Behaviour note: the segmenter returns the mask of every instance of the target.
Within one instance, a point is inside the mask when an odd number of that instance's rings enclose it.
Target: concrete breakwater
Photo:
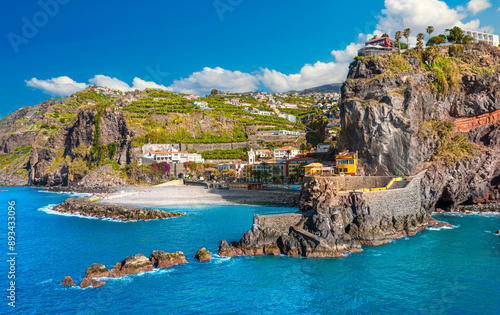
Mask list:
[[[362,245],[379,245],[391,242],[395,238],[411,236],[428,227],[430,218],[421,205],[421,182],[424,172],[414,176],[403,180],[398,184],[386,190],[366,191],[368,189],[376,189],[387,186],[395,178],[391,177],[327,177],[311,178],[304,184],[301,194],[300,208],[301,212],[297,213],[271,216],[263,216],[255,215],[251,230],[245,233],[241,241],[229,243],[222,241],[219,250],[219,255],[224,256],[249,255],[274,255],[283,254],[291,256],[320,257],[337,257],[350,252],[362,251]]]

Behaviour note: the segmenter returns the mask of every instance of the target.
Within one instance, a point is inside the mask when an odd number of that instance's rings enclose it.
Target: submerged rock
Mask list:
[[[200,248],[202,249],[199,249],[194,257],[195,258],[199,260],[200,262],[204,262],[208,261],[212,259],[212,256],[210,252],[204,248]]]
[[[156,268],[169,268],[175,265],[184,264],[188,263],[183,252],[179,251],[172,253],[168,253],[164,251],[159,250],[155,250],[149,257],[153,267]]]
[[[429,223],[428,227],[433,229],[448,228],[453,228],[453,225],[450,224],[446,222],[435,220],[437,219],[432,219],[428,221],[430,222]]]
[[[72,286],[76,286],[76,284],[70,276],[67,276],[62,280],[61,285]]]

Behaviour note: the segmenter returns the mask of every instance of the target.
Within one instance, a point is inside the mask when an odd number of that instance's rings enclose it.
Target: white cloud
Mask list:
[[[488,1],[490,0],[471,0],[467,5],[467,9],[473,14],[477,14],[477,13],[486,9],[487,9],[493,5]]]
[[[396,31],[410,28],[415,35],[421,32],[424,33],[427,26],[433,26],[437,35],[445,30],[444,29],[449,28],[462,19],[466,18],[466,14],[451,8],[443,1],[435,0],[422,0],[418,1],[410,0],[385,0],[385,7],[382,11],[383,16],[380,17],[377,29],[386,32],[393,37]]]
[[[167,90],[167,88],[163,85],[159,85],[154,82],[150,81],[145,81],[137,77],[133,78],[132,86],[130,86],[125,82],[116,78],[112,78],[108,76],[102,75],[97,75],[93,77],[95,78],[90,79],[89,82],[98,86],[106,87],[124,92],[138,90],[143,90],[149,88],[153,88]]]
[[[354,57],[358,55],[358,50],[364,46],[364,44],[362,43],[351,43],[350,45],[345,48],[347,49],[341,50],[333,50],[330,54],[334,56],[337,63],[350,63]]]
[[[280,92],[294,90],[301,90],[331,83],[342,82],[346,77],[348,70],[348,63],[336,63],[332,62],[326,63],[317,61],[314,65],[306,64],[299,73],[287,75],[275,70],[265,69],[261,69],[262,74],[258,75],[264,86],[275,92]],[[339,53],[343,59],[346,56]]]
[[[474,20],[472,20],[466,23],[460,22],[462,21],[458,21],[453,25],[456,26],[457,26],[463,29],[471,30],[476,31],[481,31],[491,33],[493,33],[494,30],[493,27],[489,26],[484,27],[480,27],[480,20],[476,19]]]
[[[343,50],[334,50],[329,53],[335,58],[335,62],[319,62],[304,65],[298,73],[286,74],[274,69],[264,68],[255,73],[249,73],[228,70],[218,67],[213,68],[207,67],[184,78],[175,81],[169,86],[160,85],[151,81],[146,81],[137,77],[133,79],[132,86],[117,78],[101,75],[97,75],[90,79],[90,83],[123,91],[142,90],[148,88],[155,88],[184,93],[207,94],[213,89],[241,92],[253,91],[262,86],[269,90],[277,92],[310,88],[329,83],[342,82],[347,75],[349,64],[357,54],[358,49],[364,46],[363,42],[375,35],[379,36],[386,32],[392,39],[396,31],[410,28],[413,33],[409,40],[410,44],[416,44],[416,35],[421,32],[425,33],[427,26],[434,26],[434,35],[444,33],[445,29],[455,26],[467,29],[494,32],[491,26],[481,27],[478,19],[465,21],[468,16],[491,7],[489,0],[470,0],[466,6],[449,7],[446,2],[438,0],[385,0],[385,7],[381,12],[376,29],[372,34],[359,34],[357,42],[352,42]],[[85,88],[88,84],[76,82],[68,77],[61,77],[48,80],[39,80],[34,78],[26,82],[28,86],[38,88],[51,95],[68,95]]]
[[[33,78],[30,80],[26,80],[27,86],[33,87],[41,90],[45,93],[55,96],[67,96],[83,90],[90,85],[83,83],[79,83],[75,81],[67,76],[62,76],[60,77],[44,80],[38,80],[37,78]],[[137,77],[133,79],[132,86],[129,86],[127,83],[116,78],[112,78],[104,75],[96,75],[88,81],[95,85],[109,88],[125,92],[137,90],[143,90],[149,88],[154,88],[166,90],[169,89],[163,85],[159,85],[154,82],[143,80]]]
[[[245,92],[257,90],[259,83],[257,77],[251,74],[238,71],[230,71],[219,67],[213,68],[206,67],[201,71],[192,73],[189,77],[178,80],[174,80],[173,84],[168,87],[169,90],[182,93],[196,93],[201,94],[208,93],[213,89],[223,90],[224,91],[229,90],[235,92]]]
[[[25,80],[27,86],[35,88],[40,89],[45,93],[54,96],[67,96],[82,90],[87,87],[87,83],[79,83],[75,81],[67,76],[63,76],[59,77],[45,80],[40,80],[36,78],[32,78],[31,80]]]

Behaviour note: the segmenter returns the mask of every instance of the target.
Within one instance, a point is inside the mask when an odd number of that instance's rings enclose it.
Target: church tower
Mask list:
[[[248,163],[250,164],[254,164],[255,162],[255,153],[252,148],[251,150],[247,152],[248,154]]]

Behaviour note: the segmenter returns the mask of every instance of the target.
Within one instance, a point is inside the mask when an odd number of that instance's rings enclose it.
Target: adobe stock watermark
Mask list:
[[[355,36],[355,38],[353,38],[353,42],[357,44],[359,37],[360,34],[369,34],[375,30],[377,29],[378,23],[378,19],[380,15],[376,12],[372,10],[371,9],[370,14],[370,15],[374,18],[367,21],[364,26],[364,29],[360,29],[357,25],[353,29]],[[350,45],[350,43],[342,42],[340,42],[338,48],[339,46],[339,50],[343,50]]]
[[[160,69],[160,65],[156,64],[155,70],[150,66],[149,65],[145,68],[148,73],[144,78],[144,80],[148,80],[153,79],[153,81],[159,84],[163,84],[163,79],[167,78],[170,74],[166,72],[162,72]]]
[[[243,0],[215,0],[212,4],[221,22],[225,21],[225,14],[228,12],[233,12],[235,8],[243,3]]]
[[[38,33],[40,29],[44,27],[49,23],[50,19],[55,17],[59,12],[60,6],[68,4],[71,0],[39,0],[38,4],[41,9],[33,14],[33,15],[30,19],[24,16],[21,19],[22,24],[20,32],[8,32],[7,37],[15,53],[17,53],[21,50],[19,48],[21,44],[28,44],[30,39],[33,39]]]

